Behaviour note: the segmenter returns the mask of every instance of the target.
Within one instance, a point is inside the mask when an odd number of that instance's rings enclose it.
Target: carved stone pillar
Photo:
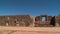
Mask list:
[[[46,16],[46,23],[48,23],[48,16]]]
[[[16,26],[19,26],[19,22],[17,20],[16,22]]]
[[[6,23],[6,26],[8,26],[8,23]]]
[[[33,21],[31,25],[30,26],[34,27],[35,25],[35,17],[32,16],[31,18]]]
[[[56,25],[54,26],[59,27],[59,23],[55,23]]]

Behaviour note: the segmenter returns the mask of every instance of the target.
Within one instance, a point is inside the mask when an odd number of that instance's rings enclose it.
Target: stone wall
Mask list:
[[[29,15],[19,15],[15,16],[0,16],[0,25],[3,26],[29,26],[31,22],[32,24],[33,22],[33,21]]]
[[[35,26],[37,27],[41,26],[40,27],[44,26],[42,27],[49,27],[50,25],[50,27],[54,25],[51,24],[52,16],[44,15],[39,15],[41,16],[37,16],[35,19]],[[42,20],[42,17],[45,17],[46,18],[44,23]]]
[[[0,16],[0,26],[14,26],[27,27],[53,27],[57,26],[55,27],[60,26],[60,16],[52,16],[54,17],[46,15],[42,15],[34,17],[29,15],[16,15],[14,16]],[[42,17],[45,17],[46,18],[45,21],[42,21]]]
[[[55,17],[55,22],[57,23],[55,23],[57,28],[58,27],[60,26],[60,15],[56,16]]]

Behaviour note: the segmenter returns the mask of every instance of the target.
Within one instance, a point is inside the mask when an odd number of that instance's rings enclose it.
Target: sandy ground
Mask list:
[[[60,34],[60,27],[8,27],[0,26],[0,34]]]

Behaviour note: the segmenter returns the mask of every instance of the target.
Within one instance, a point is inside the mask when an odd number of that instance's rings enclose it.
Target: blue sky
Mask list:
[[[10,15],[14,15],[27,14],[34,16],[37,16],[43,14],[47,14],[51,16],[57,15],[60,14],[60,0],[0,0],[0,16]]]

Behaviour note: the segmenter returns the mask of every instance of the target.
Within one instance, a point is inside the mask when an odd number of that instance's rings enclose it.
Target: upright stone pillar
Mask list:
[[[59,23],[55,23],[55,26],[58,27],[59,27]]]
[[[19,22],[17,20],[16,22],[16,26],[19,26]]]
[[[33,17],[33,28],[35,25],[35,17]]]
[[[42,23],[42,16],[40,16],[39,20],[40,18],[39,23]]]
[[[30,27],[34,27],[35,25],[35,17],[31,16],[32,21],[33,20],[31,24],[30,23]]]
[[[46,23],[48,23],[48,16],[46,16]]]
[[[46,21],[48,21],[48,16],[46,16]]]
[[[8,23],[6,23],[6,26],[8,26]]]

